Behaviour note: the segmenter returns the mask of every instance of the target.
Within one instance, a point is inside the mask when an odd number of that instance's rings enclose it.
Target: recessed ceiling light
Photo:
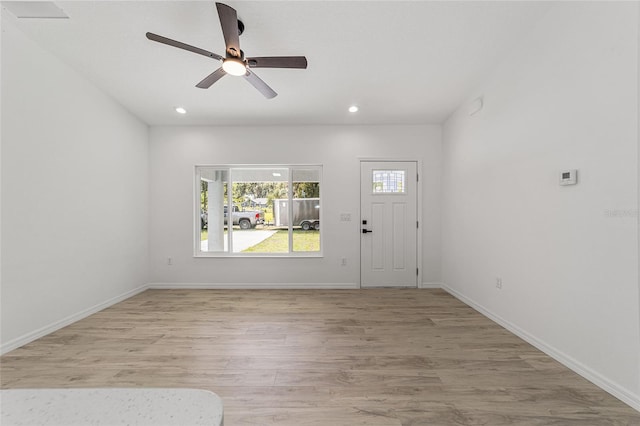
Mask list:
[[[281,175],[282,174],[278,172],[274,172],[271,174],[275,177],[280,177]]]
[[[185,108],[181,107],[176,107],[175,110],[177,113],[182,114],[186,114],[186,112],[187,112]]]
[[[359,110],[358,106],[354,105],[353,105],[348,108],[348,110],[349,112],[354,113],[358,111]]]

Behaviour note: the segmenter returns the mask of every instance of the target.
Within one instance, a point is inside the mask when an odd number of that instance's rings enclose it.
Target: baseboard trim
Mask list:
[[[439,289],[443,287],[443,283],[441,282],[423,282],[419,287],[419,288],[428,289]]]
[[[484,315],[554,359],[581,376],[633,408],[640,412],[640,395],[636,395],[627,389],[618,385],[570,356],[546,343],[505,319],[495,314],[485,307],[448,286],[443,282],[441,288],[462,302]]]
[[[85,318],[104,309],[138,294],[147,289],[147,285],[143,285],[134,289],[78,312],[53,323],[19,337],[11,340],[0,346],[0,355],[2,355],[27,344],[44,336],[54,332],[75,322]]]
[[[219,289],[223,290],[236,289],[357,289],[361,287],[356,283],[148,283],[148,289]]]

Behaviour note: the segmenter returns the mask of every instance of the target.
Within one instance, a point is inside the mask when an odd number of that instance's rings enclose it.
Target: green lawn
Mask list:
[[[260,253],[288,253],[288,230],[278,230],[275,234],[256,245],[244,250],[243,252]],[[304,231],[297,229],[293,229],[293,251],[300,252],[305,251],[312,252],[316,252],[320,251],[320,232],[315,230]],[[205,241],[208,236],[208,230],[201,230],[201,241]]]
[[[288,252],[288,230],[278,230],[275,234],[260,243],[245,250],[242,252],[261,253],[284,253]],[[320,235],[319,231],[312,230],[308,231],[304,231],[295,229],[293,232],[293,251],[299,252],[302,251],[316,252],[320,251]]]

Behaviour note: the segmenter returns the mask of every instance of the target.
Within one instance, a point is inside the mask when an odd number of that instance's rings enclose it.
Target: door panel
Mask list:
[[[412,161],[400,162],[380,162],[362,161],[361,169],[361,287],[417,287],[417,163]]]
[[[392,234],[393,238],[393,249],[392,253],[393,259],[393,269],[397,271],[406,270],[405,259],[406,255],[405,248],[405,232],[407,219],[406,218],[406,205],[403,203],[392,203],[392,209],[393,213],[392,222],[393,230]]]
[[[384,227],[385,223],[384,216],[384,204],[378,203],[371,203],[371,216],[370,223],[379,223],[380,232],[371,233],[370,238],[374,241],[371,247],[372,259],[372,269],[376,270],[380,270],[384,269]]]

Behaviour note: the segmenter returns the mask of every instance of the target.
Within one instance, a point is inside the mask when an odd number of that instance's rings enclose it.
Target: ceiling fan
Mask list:
[[[278,94],[250,69],[255,68],[283,68],[306,69],[308,64],[305,56],[249,57],[245,57],[239,45],[239,35],[244,31],[244,24],[238,20],[236,10],[229,6],[221,3],[215,3],[218,13],[226,46],[226,56],[223,57],[212,52],[177,41],[153,33],[147,32],[146,37],[150,40],[189,51],[222,61],[222,66],[199,82],[196,87],[206,89],[210,87],[216,82],[227,74],[235,76],[242,76],[268,99],[274,98]]]

